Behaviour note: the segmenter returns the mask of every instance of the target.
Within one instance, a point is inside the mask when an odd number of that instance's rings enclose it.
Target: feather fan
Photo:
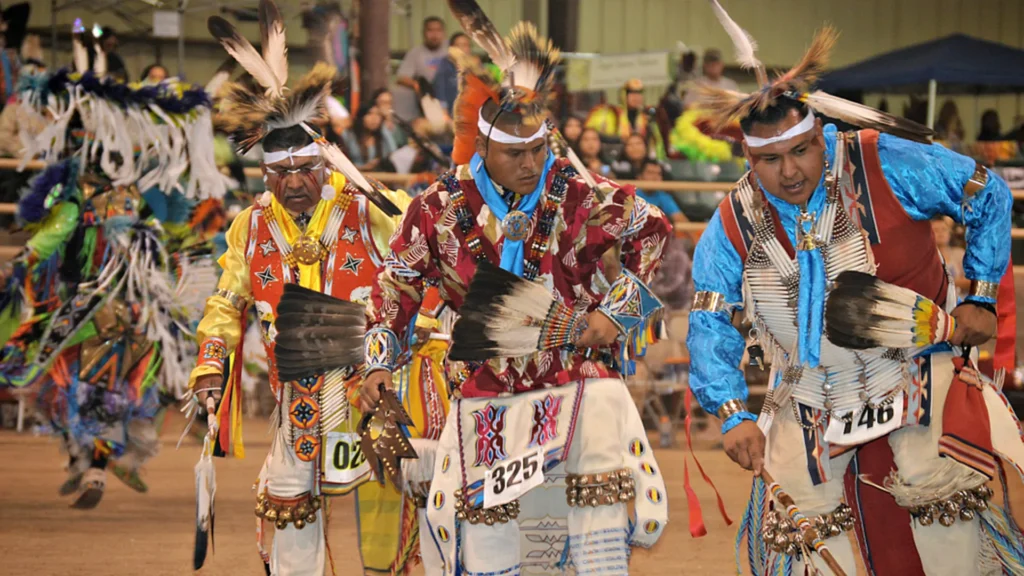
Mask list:
[[[498,357],[522,357],[542,350],[574,344],[587,326],[586,317],[576,313],[555,298],[551,292],[541,284],[524,279],[484,261],[478,266],[454,327],[449,359],[459,361],[483,361]]]
[[[258,9],[258,13],[261,35],[261,42],[263,53],[263,58],[277,79],[281,86],[287,85],[288,79],[288,73],[287,48],[284,21],[275,3],[270,0],[261,0]]]
[[[325,373],[335,369],[346,368],[363,362],[363,338],[365,331],[365,305],[338,299],[294,284],[286,284],[277,311],[278,316],[275,325],[278,331],[275,350],[278,374],[282,381],[292,381]]]
[[[475,0],[448,0],[449,8],[469,37],[486,52],[496,66],[503,71],[511,69],[516,59],[505,40]]]
[[[210,32],[222,45],[229,54],[265,89],[268,96],[275,97],[282,97],[283,85],[269,65],[246,38],[244,38],[232,24],[223,18],[215,15],[208,18],[208,28]]]
[[[827,297],[825,313],[826,335],[829,341],[838,346],[856,350],[875,348],[921,349],[950,339],[955,329],[955,321],[937,304],[911,290],[887,283],[871,275],[854,271],[845,271],[836,278],[835,285]]]
[[[768,84],[768,79],[764,66],[756,56],[757,48],[756,42],[751,35],[736,23],[725,10],[718,0],[710,0],[713,11],[732,41],[736,52],[736,58],[742,68],[755,71],[759,86],[764,86]]]

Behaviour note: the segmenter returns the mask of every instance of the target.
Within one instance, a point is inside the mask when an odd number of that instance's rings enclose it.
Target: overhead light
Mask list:
[[[98,39],[101,37],[102,33],[102,29],[101,27],[98,23],[94,23],[94,25],[92,29],[92,34],[94,38]]]
[[[81,18],[76,18],[73,24],[73,33],[77,34],[84,33],[85,29],[83,24]]]

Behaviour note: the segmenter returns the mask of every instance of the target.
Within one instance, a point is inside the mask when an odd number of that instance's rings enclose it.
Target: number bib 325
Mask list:
[[[514,500],[531,489],[543,484],[544,480],[543,468],[544,460],[544,449],[539,447],[526,453],[507,460],[495,466],[485,474],[484,493],[484,508],[490,508],[510,502]]]
[[[852,413],[852,418],[848,421],[833,416],[825,433],[825,441],[839,445],[858,445],[883,436],[903,426],[905,395],[898,392],[890,404],[874,408],[864,407],[861,411]]]

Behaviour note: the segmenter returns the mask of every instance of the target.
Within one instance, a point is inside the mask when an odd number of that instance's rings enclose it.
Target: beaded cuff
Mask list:
[[[236,309],[240,311],[244,311],[247,305],[247,299],[231,291],[223,289],[216,289],[215,295],[225,299]]]
[[[377,370],[384,370],[393,371],[397,363],[399,351],[399,341],[397,335],[389,329],[382,327],[377,327],[368,331],[364,338],[364,352],[365,372],[368,373]]]
[[[612,320],[622,334],[628,336],[636,329],[646,324],[648,320],[655,319],[660,320],[660,313],[663,309],[663,305],[654,293],[638,278],[631,271],[623,269],[621,274],[608,291],[598,309]]]
[[[970,296],[987,299],[995,301],[998,295],[999,283],[995,282],[972,280],[968,296]]]
[[[691,311],[703,311],[715,313],[725,310],[727,305],[726,299],[724,294],[708,291],[698,291],[694,296],[691,308]]]
[[[210,366],[216,368],[218,371],[223,372],[225,358],[228,354],[224,340],[216,337],[208,337],[202,343],[200,347],[200,356],[198,361],[198,365],[203,366]]]

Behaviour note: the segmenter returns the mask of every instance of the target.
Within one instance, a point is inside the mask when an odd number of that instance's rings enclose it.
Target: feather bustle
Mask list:
[[[496,66],[503,71],[511,68],[515,61],[515,57],[504,39],[476,1],[472,0],[448,0],[449,8],[469,37],[486,52]]]

